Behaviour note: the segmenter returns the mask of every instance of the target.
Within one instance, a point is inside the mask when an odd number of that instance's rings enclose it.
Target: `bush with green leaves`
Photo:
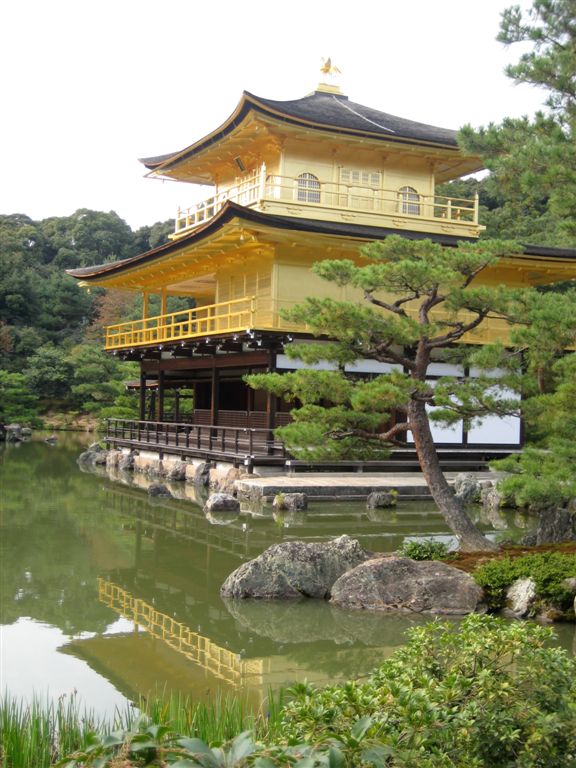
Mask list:
[[[567,768],[576,766],[576,662],[565,650],[549,646],[552,630],[526,623],[510,623],[490,616],[470,615],[461,624],[437,622],[411,630],[407,645],[393,654],[367,680],[345,683],[318,689],[303,682],[290,689],[291,698],[259,742],[244,731],[228,742],[212,744],[173,732],[170,725],[143,718],[132,729],[99,736],[93,734],[82,749],[58,763],[64,768],[160,765],[176,768],[290,768],[344,768],[348,766],[385,768]]]
[[[399,555],[419,561],[432,560],[444,560],[448,559],[452,556],[446,545],[442,542],[430,540],[416,540],[404,539],[398,551]]]
[[[565,768],[576,765],[576,662],[564,650],[548,647],[552,631],[536,625],[508,622],[489,616],[470,615],[457,628],[454,624],[438,622],[411,630],[408,644],[393,655],[364,682],[352,682],[319,690],[301,686],[294,700],[285,707],[282,725],[283,735],[291,744],[303,740],[316,743],[348,734],[361,717],[372,720],[364,739],[375,741],[389,752],[379,761],[365,755],[348,765],[382,765],[406,768],[497,768],[528,767]]]
[[[507,588],[517,579],[530,577],[535,582],[537,597],[540,603],[551,604],[564,611],[569,608],[573,600],[573,595],[564,584],[564,579],[576,576],[576,555],[554,551],[550,551],[512,558],[508,557],[490,560],[477,568],[473,574],[476,581],[484,590],[486,602],[490,608],[496,609],[504,606]]]

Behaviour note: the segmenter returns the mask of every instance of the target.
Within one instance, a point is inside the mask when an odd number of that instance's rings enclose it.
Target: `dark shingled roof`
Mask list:
[[[399,117],[350,101],[346,96],[317,91],[301,99],[289,101],[279,101],[264,99],[247,94],[259,104],[284,115],[334,128],[379,135],[387,137],[405,138],[457,147],[456,131],[437,127]]]
[[[124,269],[153,261],[157,258],[179,250],[185,245],[190,245],[214,233],[226,223],[235,218],[251,223],[263,225],[278,229],[308,232],[317,234],[336,235],[362,240],[379,240],[396,233],[409,239],[429,239],[448,247],[455,247],[459,241],[477,242],[475,238],[467,238],[459,236],[433,234],[346,223],[278,216],[259,212],[228,201],[218,213],[206,223],[177,239],[142,254],[117,261],[88,267],[66,270],[69,275],[79,279],[87,279],[120,272]],[[524,245],[524,254],[528,256],[542,256],[561,259],[576,259],[576,249],[556,248],[552,247]]]
[[[396,116],[350,101],[347,96],[321,91],[317,91],[300,99],[288,101],[278,101],[261,98],[245,91],[233,114],[215,131],[184,150],[158,156],[143,158],[139,161],[151,170],[168,163],[172,158],[176,161],[182,160],[215,143],[232,131],[242,121],[249,111],[253,110],[286,122],[342,134],[368,136],[408,143],[423,143],[457,149],[456,131],[429,125]]]

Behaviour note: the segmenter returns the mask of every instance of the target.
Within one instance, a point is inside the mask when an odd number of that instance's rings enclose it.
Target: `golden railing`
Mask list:
[[[175,228],[177,234],[210,219],[217,214],[228,200],[249,207],[265,202],[280,202],[320,208],[379,214],[403,218],[437,220],[452,224],[479,225],[479,203],[477,194],[472,199],[422,194],[410,187],[387,189],[334,182],[317,181],[313,183],[308,179],[276,175],[267,175],[265,165],[229,189],[219,192],[211,197],[186,209],[178,209]]]
[[[188,626],[161,612],[145,601],[137,598],[119,586],[102,578],[98,578],[98,595],[100,602],[109,607],[121,616],[143,628],[152,636],[163,641],[177,652],[181,653],[210,673],[237,688],[243,687],[248,677],[263,674],[263,659],[244,660],[239,655],[219,646],[206,637],[191,630]]]
[[[255,309],[255,297],[247,297],[239,299],[190,309],[112,325],[106,328],[105,347],[108,350],[181,340],[220,333],[245,331],[254,327]]]

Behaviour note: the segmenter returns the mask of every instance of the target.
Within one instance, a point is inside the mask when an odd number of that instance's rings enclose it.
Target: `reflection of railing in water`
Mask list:
[[[123,617],[142,627],[152,636],[163,641],[174,650],[184,655],[210,673],[237,688],[243,687],[248,677],[261,676],[264,672],[264,659],[243,660],[236,654],[220,646],[169,616],[158,611],[151,605],[143,600],[136,598],[118,585],[98,577],[98,592],[99,600]]]

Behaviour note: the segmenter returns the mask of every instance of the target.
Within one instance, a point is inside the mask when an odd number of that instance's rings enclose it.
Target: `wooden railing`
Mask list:
[[[266,168],[263,164],[260,169],[254,171],[236,185],[186,209],[178,209],[175,228],[176,234],[194,227],[216,215],[228,200],[250,208],[264,202],[280,202],[296,204],[315,209],[323,208],[379,214],[409,219],[420,219],[437,220],[458,224],[479,225],[479,204],[477,195],[471,199],[421,194],[410,187],[399,189],[387,189],[334,182],[317,181],[312,188],[309,180],[277,175],[267,175]]]
[[[276,439],[272,430],[260,428],[237,427],[182,423],[120,419],[108,419],[107,424],[106,440],[109,444],[131,447],[144,447],[159,451],[166,450],[185,455],[204,457],[218,457],[236,459],[245,458],[248,466],[254,458],[261,459],[277,456],[283,459],[288,457],[284,444]]]
[[[219,333],[246,331],[254,326],[255,308],[255,297],[247,297],[239,299],[195,308],[112,325],[106,328],[105,347],[108,350],[181,340]]]

